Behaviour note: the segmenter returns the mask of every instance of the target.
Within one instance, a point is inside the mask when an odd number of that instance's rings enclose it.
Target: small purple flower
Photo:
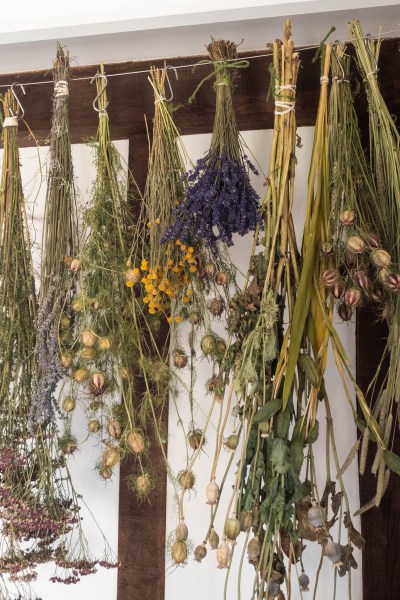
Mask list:
[[[183,244],[194,245],[202,242],[209,247],[214,247],[219,240],[229,246],[233,245],[232,236],[236,233],[242,236],[250,231],[254,231],[257,225],[263,225],[259,209],[259,196],[251,185],[249,177],[249,170],[256,172],[255,168],[245,156],[240,160],[230,158],[225,154],[218,156],[210,153],[198,160],[195,169],[185,174],[182,179],[188,186],[185,198],[177,207],[174,214],[175,221],[164,234],[161,241],[165,243],[179,239]]]

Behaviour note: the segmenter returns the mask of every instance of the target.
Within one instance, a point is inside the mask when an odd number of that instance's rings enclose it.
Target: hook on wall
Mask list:
[[[108,80],[105,74],[101,73],[98,72],[91,80],[90,82],[91,84],[98,79],[102,79],[103,83],[103,85],[93,101],[93,107],[96,112],[101,113],[106,113],[106,110],[109,104],[108,100],[104,108],[98,108],[98,102],[101,95],[102,95],[106,88],[108,84]]]
[[[170,92],[170,96],[169,98],[163,97],[162,100],[168,102],[172,101],[174,96],[174,95],[170,79],[168,73],[168,69],[173,70],[175,74],[176,80],[178,80],[178,72],[175,66],[167,65],[166,68],[166,78]]]
[[[338,84],[340,82],[347,82],[348,84],[349,80],[346,78],[346,74],[343,66],[342,57],[344,56],[345,50],[345,45],[340,40],[336,40],[333,44],[332,47],[332,51],[334,55],[338,65],[341,72],[341,78],[337,80]],[[337,50],[338,49],[340,49],[340,57]]]
[[[373,35],[369,33],[365,36],[364,43],[365,47],[368,54],[369,55],[374,66],[374,70],[367,74],[367,79],[372,73],[372,75],[376,75],[377,74],[379,69],[377,61],[374,55],[371,50],[370,45],[372,43],[373,48],[375,44],[375,39]]]
[[[24,115],[24,109],[17,95],[15,90],[15,86],[19,86],[20,87],[23,94],[23,95],[27,95],[24,87],[21,83],[17,82],[15,82],[11,85],[10,89],[21,112],[17,115],[15,115],[11,108],[9,109],[11,116],[16,118],[19,120],[23,119]]]

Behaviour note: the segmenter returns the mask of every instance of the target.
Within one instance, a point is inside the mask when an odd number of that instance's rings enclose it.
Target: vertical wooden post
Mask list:
[[[148,459],[152,465],[156,465],[157,488],[150,494],[150,502],[145,500],[141,503],[127,485],[127,478],[133,471],[134,459],[127,458],[122,463],[120,473],[119,515],[119,531],[118,552],[121,565],[118,575],[118,600],[163,600],[165,587],[165,540],[166,518],[166,473],[161,453],[156,441],[152,436],[150,427],[150,449]],[[148,140],[146,134],[129,138],[129,166],[141,190],[144,190],[148,164]],[[168,410],[163,410],[163,424],[167,430]]]
[[[361,516],[362,534],[366,540],[366,547],[363,553],[363,600],[379,600],[400,598],[400,555],[399,551],[400,537],[400,477],[392,473],[389,486],[383,498],[379,509],[372,508]],[[357,316],[356,343],[356,354],[357,382],[365,393],[382,357],[387,336],[387,325],[377,321],[376,315],[370,310],[359,310]],[[360,489],[360,502],[361,506],[371,499],[376,493],[376,477],[371,474],[371,468],[374,458],[373,445],[371,442],[369,450],[366,470],[364,476],[359,477]],[[400,454],[400,435],[396,424],[394,451]],[[384,364],[378,384],[381,382],[387,368]],[[375,399],[368,394],[368,400],[370,404]]]

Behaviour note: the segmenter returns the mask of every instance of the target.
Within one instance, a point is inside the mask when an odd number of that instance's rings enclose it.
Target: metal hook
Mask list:
[[[375,41],[375,40],[373,35],[369,33],[365,36],[364,43],[366,49],[372,61],[374,66],[374,70],[370,73],[378,74],[377,73],[379,69],[378,64],[375,57],[372,53],[369,47],[368,41],[373,43],[374,45]],[[367,78],[368,76],[370,74],[367,74]]]
[[[17,84],[21,89],[23,94],[26,95],[26,92],[24,87],[21,83],[17,82],[15,82],[11,85],[10,89],[20,110],[20,114],[19,116],[15,115],[11,108],[9,108],[9,111],[12,117],[16,117],[18,120],[23,119],[24,115],[24,109],[16,93],[14,88]]]
[[[98,93],[93,101],[93,107],[96,112],[101,113],[105,113],[108,105],[109,104],[108,100],[104,108],[100,109],[98,107],[96,103],[98,102],[99,98],[105,90],[108,84],[108,80],[105,74],[101,73],[96,73],[94,77],[92,78],[90,82],[91,84],[100,77],[102,79],[104,84],[103,86]]]
[[[333,43],[332,48],[332,50],[339,67],[341,72],[341,78],[336,81],[341,82],[348,82],[350,81],[346,78],[346,74],[343,65],[342,60],[338,55],[336,49],[338,47],[340,47],[344,55],[344,47],[343,43],[339,40],[337,40]]]
[[[170,96],[169,98],[163,97],[162,100],[168,102],[172,101],[174,95],[171,83],[169,77],[168,73],[168,69],[169,69],[173,70],[175,74],[176,80],[178,80],[178,73],[176,67],[167,64],[166,69],[166,80],[167,80],[170,92]]]

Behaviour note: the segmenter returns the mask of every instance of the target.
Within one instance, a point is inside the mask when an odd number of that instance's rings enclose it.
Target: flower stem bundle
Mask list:
[[[100,475],[105,479],[109,478],[122,453],[126,451],[126,433],[132,429],[131,405],[133,393],[131,372],[135,361],[135,341],[132,342],[127,310],[130,294],[124,280],[123,266],[129,251],[131,232],[131,209],[128,204],[127,173],[117,149],[111,141],[107,108],[106,79],[102,64],[96,77],[97,103],[99,122],[96,139],[92,144],[95,154],[96,178],[93,184],[90,204],[83,214],[83,225],[86,229],[86,238],[76,259],[77,267],[74,272],[78,295],[72,299],[62,321],[61,341],[63,348],[61,359],[72,380],[72,388],[62,403],[66,416],[71,416],[77,400],[91,398],[88,412],[88,434],[102,438],[106,445],[98,466]],[[122,392],[122,406],[118,394]]]
[[[371,166],[376,180],[377,195],[373,210],[376,221],[380,226],[371,257],[376,269],[376,276],[384,290],[381,295],[385,303],[380,315],[387,321],[389,329],[387,348],[389,355],[389,366],[385,381],[378,394],[373,414],[380,424],[383,440],[383,447],[378,448],[372,469],[377,476],[377,486],[376,505],[380,504],[386,467],[400,474],[400,458],[389,450],[392,437],[393,412],[397,409],[400,396],[400,300],[399,296],[400,284],[400,135],[379,88],[378,77],[378,63],[380,47],[380,39],[376,42],[370,37],[364,38],[360,23],[354,20],[349,26],[356,52],[358,67],[363,76],[369,108],[370,153]],[[370,382],[373,388],[376,377]]]
[[[31,426],[33,430],[38,423],[55,421],[57,403],[54,394],[58,383],[63,375],[60,354],[59,326],[66,303],[74,292],[70,269],[75,269],[74,257],[77,251],[77,241],[76,194],[73,171],[69,133],[68,102],[69,58],[59,44],[53,68],[54,90],[48,178],[42,246],[43,250],[39,310],[37,320],[37,340],[35,355],[37,364],[32,387]]]
[[[178,240],[182,243],[191,246],[201,241],[208,247],[214,247],[219,240],[230,247],[233,243],[232,236],[236,233],[242,236],[250,231],[254,231],[257,225],[261,223],[259,212],[258,196],[251,186],[248,173],[249,169],[255,172],[255,168],[245,155],[237,127],[232,98],[235,77],[237,70],[249,66],[246,61],[237,60],[236,44],[221,40],[212,40],[208,47],[210,59],[214,67],[216,98],[216,110],[210,150],[205,157],[198,160],[195,169],[189,172],[185,178],[187,189],[184,201],[177,206],[174,217],[175,221],[163,236],[162,241]]]

